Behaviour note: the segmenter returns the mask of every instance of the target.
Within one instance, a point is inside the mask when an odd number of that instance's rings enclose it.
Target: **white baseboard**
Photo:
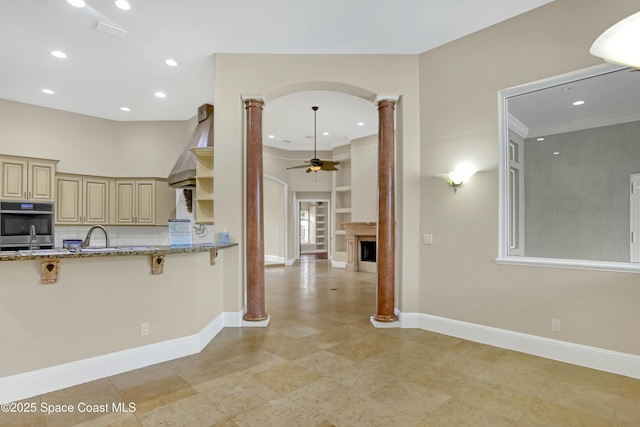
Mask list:
[[[402,328],[418,328],[461,338],[494,346],[513,350],[551,359],[640,379],[640,356],[557,340],[521,333],[419,313],[398,313],[400,322]]]
[[[277,256],[273,255],[266,255],[264,256],[265,262],[282,263],[286,262],[285,261],[284,257]]]
[[[285,261],[285,265],[287,266],[290,266],[294,264],[296,262],[296,258],[290,258],[292,259],[288,259]]]
[[[346,262],[343,262],[331,260],[331,263],[332,267],[339,268],[346,268]]]
[[[242,312],[235,313],[227,312],[219,316],[206,326],[197,334],[98,356],[2,378],[0,378],[0,403],[16,401],[99,379],[155,364],[198,353],[225,327],[241,326]]]
[[[267,327],[270,321],[270,317],[268,314],[266,319],[261,321],[247,321],[243,319],[242,322],[241,326],[244,327]]]
[[[222,315],[224,315],[224,325],[227,327],[241,327],[243,319],[244,309],[243,311],[235,312],[226,312]]]

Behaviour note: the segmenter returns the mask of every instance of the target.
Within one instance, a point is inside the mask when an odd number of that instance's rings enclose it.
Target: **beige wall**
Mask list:
[[[598,35],[612,24],[638,10],[638,1],[558,0],[548,5],[421,55],[420,61],[421,133],[421,232],[434,234],[434,245],[421,247],[419,312],[551,338],[640,355],[640,345],[634,325],[640,323],[638,276],[633,274],[497,265],[494,261],[498,254],[498,141],[497,90],[510,87],[599,64],[601,60],[590,55],[589,48]],[[435,177],[436,173],[448,171],[464,160],[475,162],[480,170],[457,194]],[[551,333],[551,318],[562,320],[562,332]]]
[[[0,262],[3,299],[0,305],[0,322],[3,326],[2,347],[6,353],[0,365],[0,378],[119,351],[197,334],[207,325],[222,314],[222,282],[225,253],[236,248],[229,248],[219,252],[217,263],[210,267],[209,252],[167,255],[163,274],[151,275],[148,255],[73,259],[62,259],[60,263],[60,276],[58,284],[42,285],[40,277],[40,264],[37,260]],[[149,336],[140,337],[140,325],[143,321],[149,323]]]
[[[167,177],[177,158],[187,144],[189,136],[195,127],[195,121],[139,122],[118,122],[4,100],[0,100],[0,154],[6,154],[60,160],[57,170],[63,172],[111,176],[148,176]]]
[[[352,141],[351,146],[351,221],[356,222],[373,222],[377,221],[378,185],[378,135],[373,135],[366,137],[357,139]]]
[[[264,203],[263,207],[264,213],[264,252],[265,256],[285,257],[285,207],[284,203],[285,199],[285,187],[280,183],[266,178],[263,183],[264,199]]]
[[[398,179],[403,186],[403,194],[399,197],[398,216],[406,225],[399,229],[400,240],[398,282],[402,282],[402,288],[398,287],[398,306],[407,311],[417,311],[418,270],[419,192],[419,109],[418,57],[414,55],[281,55],[217,54],[215,60],[215,107],[216,173],[226,177],[224,184],[216,180],[216,200],[227,208],[222,211],[216,210],[216,222],[238,237],[238,241],[244,241],[243,177],[245,173],[244,126],[244,110],[241,96],[262,96],[266,101],[265,109],[269,109],[269,100],[295,91],[308,90],[338,90],[373,101],[375,95],[401,95],[397,119],[403,129],[397,136],[400,170]],[[239,283],[227,282],[225,286],[225,311],[238,311],[244,304],[244,273],[242,265],[238,272]]]

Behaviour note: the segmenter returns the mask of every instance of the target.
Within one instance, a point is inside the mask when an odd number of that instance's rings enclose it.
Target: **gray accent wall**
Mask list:
[[[630,174],[640,173],[640,121],[546,136],[544,141],[538,141],[534,138],[526,139],[524,152],[525,236],[525,255],[531,257],[611,261],[630,261]]]

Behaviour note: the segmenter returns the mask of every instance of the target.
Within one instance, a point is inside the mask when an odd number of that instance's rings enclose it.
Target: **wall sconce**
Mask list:
[[[640,40],[640,11],[628,17],[617,23],[608,29],[598,37],[591,47],[590,52],[593,55],[602,58],[606,61],[611,63],[628,66],[640,69],[640,51],[638,48],[638,40]]]
[[[464,167],[458,167],[455,171],[451,171],[447,173],[441,173],[436,175],[441,179],[448,184],[454,189],[454,193],[457,192],[458,187],[462,186],[470,177],[474,175],[476,171],[472,169]]]

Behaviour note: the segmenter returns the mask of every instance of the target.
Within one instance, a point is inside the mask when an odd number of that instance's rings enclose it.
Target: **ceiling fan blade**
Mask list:
[[[311,165],[307,164],[303,164],[305,165],[299,165],[286,168],[288,169],[292,169],[303,168],[307,168]]]
[[[311,170],[313,169],[309,168],[306,170],[306,173],[309,173],[313,171]]]
[[[326,162],[321,166],[321,170],[326,171],[335,171],[339,170],[335,167],[335,162]]]

